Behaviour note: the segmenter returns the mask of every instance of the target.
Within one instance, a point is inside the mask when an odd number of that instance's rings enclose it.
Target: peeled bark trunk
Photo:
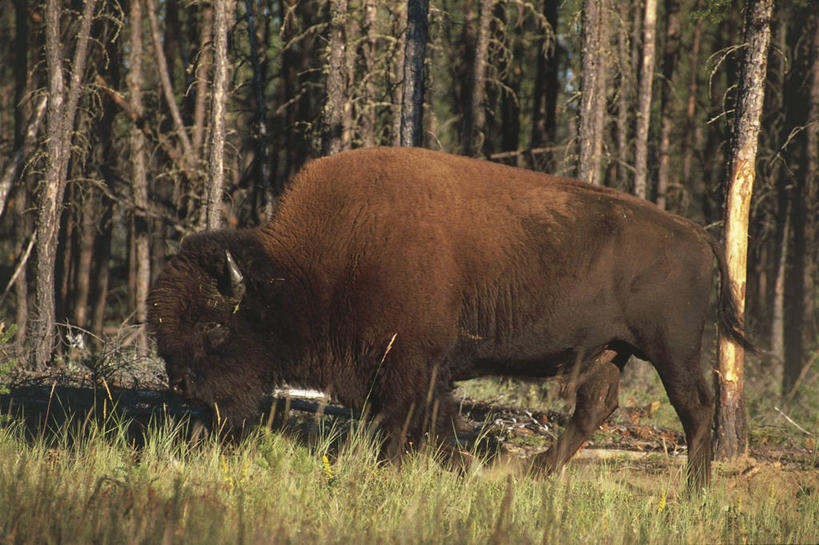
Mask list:
[[[725,241],[730,287],[739,304],[738,313],[744,314],[747,260],[748,221],[755,173],[755,164],[761,113],[763,104],[772,8],[772,0],[747,0],[746,5],[745,30],[745,42],[748,46],[742,67],[739,84],[735,123],[732,132],[731,166],[726,207]],[[744,373],[744,349],[727,337],[719,336],[719,371],[717,375],[717,391],[715,455],[719,459],[728,459],[743,455],[747,449],[747,419],[745,409],[743,377]]]
[[[648,138],[650,119],[652,92],[655,58],[655,35],[657,4],[657,0],[646,0],[643,21],[643,36],[642,61],[639,82],[635,153],[635,172],[634,191],[637,196],[644,199],[648,197],[647,178]]]
[[[229,62],[227,56],[227,39],[228,29],[233,20],[234,0],[216,0],[215,4],[213,41],[214,67],[213,92],[210,121],[211,127],[208,158],[209,176],[207,190],[206,225],[209,230],[219,229],[223,222],[224,160],[225,136],[225,121],[228,93],[229,73]]]
[[[425,54],[428,37],[428,20],[429,0],[407,0],[407,20],[406,41],[404,53],[400,140],[400,146],[420,146],[423,139],[422,131],[424,86],[424,66]]]

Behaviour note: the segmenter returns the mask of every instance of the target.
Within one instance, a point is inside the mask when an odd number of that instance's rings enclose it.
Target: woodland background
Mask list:
[[[36,368],[59,364],[80,342],[101,353],[115,345],[137,357],[150,350],[141,328],[149,284],[185,235],[208,227],[260,225],[270,216],[290,176],[311,158],[354,147],[413,144],[583,179],[632,192],[721,232],[730,138],[743,51],[743,3],[726,0],[564,0],[433,0],[427,8],[423,0],[228,0],[215,2],[179,0],[8,0],[0,4],[0,314],[3,357]],[[803,0],[774,5],[749,238],[747,325],[755,341],[772,351],[760,363],[786,394],[816,365],[819,334],[819,5]]]

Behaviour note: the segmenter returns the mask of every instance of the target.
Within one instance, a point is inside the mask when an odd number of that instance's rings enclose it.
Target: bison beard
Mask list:
[[[719,303],[721,329],[745,344],[727,283],[723,257],[712,237],[694,223],[623,193],[571,180],[422,149],[378,148],[343,153],[309,163],[292,181],[273,220],[264,228],[204,233],[188,237],[155,284],[149,299],[149,323],[173,387],[188,396],[217,406],[221,417],[234,425],[256,420],[262,397],[280,384],[321,389],[354,409],[366,405],[375,411],[397,452],[403,439],[419,442],[426,431],[440,439],[452,434],[456,408],[451,396],[454,381],[487,375],[547,378],[577,374],[576,408],[564,432],[552,448],[535,459],[537,467],[548,471],[561,467],[616,407],[620,372],[632,353],[653,363],[683,425],[689,449],[689,475],[694,483],[706,484],[710,476],[713,396],[700,368],[700,348],[716,257],[723,280]]]

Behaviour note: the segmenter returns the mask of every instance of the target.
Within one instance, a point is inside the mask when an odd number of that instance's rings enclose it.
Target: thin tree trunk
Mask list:
[[[163,45],[154,0],[145,0],[154,51],[156,55],[156,64],[163,93],[177,135],[182,146],[183,158],[183,164],[194,165],[198,164],[197,150],[194,150],[185,128],[180,111],[177,104]],[[187,177],[192,177],[193,173],[189,172]]]
[[[646,0],[643,21],[643,36],[642,61],[639,82],[637,121],[635,148],[635,178],[634,187],[635,195],[644,199],[648,197],[647,182],[647,174],[648,139],[655,57],[655,35],[657,4],[657,0]]]
[[[686,108],[686,121],[684,135],[682,139],[683,151],[683,158],[681,176],[681,184],[693,193],[697,193],[692,186],[692,165],[695,151],[701,138],[701,131],[696,122],[696,102],[698,89],[699,61],[703,23],[702,19],[698,19],[695,24],[690,55],[689,65],[690,75]]]
[[[406,42],[404,53],[401,118],[400,146],[420,146],[423,139],[422,129],[424,86],[424,66],[425,54],[428,36],[428,21],[429,0],[407,0],[407,19]]]
[[[404,72],[405,54],[407,39],[407,4],[402,2],[396,8],[396,14],[398,19],[396,33],[398,37],[396,41],[395,52],[392,100],[392,146],[401,146],[402,106],[404,87]]]
[[[132,219],[131,255],[133,259],[130,270],[133,275],[133,300],[136,322],[139,326],[138,345],[142,352],[147,348],[147,340],[142,328],[147,319],[147,307],[146,303],[150,284],[150,238],[146,217],[133,214]],[[129,17],[130,21],[130,48],[129,52],[127,82],[130,92],[129,104],[132,111],[141,117],[143,113],[142,87],[143,81],[143,29],[142,0],[131,0]],[[130,131],[131,177],[134,205],[140,209],[145,209],[149,203],[146,157],[146,146],[145,137],[139,129],[132,127]]]
[[[364,147],[373,147],[377,142],[375,131],[375,118],[376,112],[375,105],[376,89],[373,74],[375,64],[376,38],[377,4],[376,0],[365,0],[364,28],[363,33],[365,37],[361,47],[361,53],[364,69],[364,103],[362,104],[360,117],[361,121],[361,139]]]
[[[480,0],[478,27],[471,76],[471,86],[469,98],[469,105],[465,112],[462,142],[462,154],[472,156],[479,155],[483,146],[486,115],[486,75],[488,56],[490,25],[494,0]]]
[[[201,9],[200,36],[198,58],[196,64],[196,79],[192,145],[198,157],[203,157],[203,153],[209,84],[209,79],[208,75],[211,69],[212,59],[210,44],[213,32],[213,8],[208,4],[202,4]]]
[[[747,241],[750,204],[755,174],[755,163],[761,112],[763,103],[772,7],[772,0],[746,0],[745,42],[748,46],[740,75],[735,123],[732,132],[731,164],[726,209],[725,243],[731,290],[739,303],[738,313],[744,313],[747,258]],[[715,456],[719,459],[729,459],[744,454],[747,449],[747,424],[744,398],[743,367],[744,349],[727,337],[719,336],[719,371],[717,375],[717,394]]]
[[[608,47],[608,3],[597,0],[586,0],[583,5],[582,42],[582,68],[581,101],[578,119],[578,156],[577,175],[578,179],[594,184],[601,184],[601,160],[603,137],[603,131],[606,109],[606,51]]]
[[[325,82],[326,101],[324,107],[323,116],[322,155],[334,155],[349,146],[349,141],[345,147],[344,136],[344,111],[347,101],[346,73],[347,69],[346,34],[347,0],[332,0],[330,4],[329,38],[327,52],[327,70]]]
[[[788,258],[788,243],[790,236],[790,216],[789,203],[786,196],[782,224],[782,231],[778,246],[779,251],[776,266],[776,277],[773,290],[773,296],[771,316],[771,352],[778,361],[784,362],[785,352],[785,282]]]
[[[207,195],[206,220],[206,225],[209,230],[219,229],[222,225],[223,209],[224,175],[225,122],[228,93],[229,62],[227,56],[227,38],[228,28],[232,24],[234,9],[234,0],[216,0],[215,5],[214,30],[214,71],[213,94],[210,123],[211,131],[209,150],[209,179]]]
[[[558,90],[558,65],[556,32],[558,21],[558,0],[544,0],[543,14],[549,24],[548,35],[544,35],[538,42],[538,55],[534,94],[533,99],[532,128],[530,142],[530,149],[540,148],[548,144],[553,145],[556,138],[556,113]],[[547,153],[541,166],[547,172],[552,171],[554,167],[553,153]],[[530,160],[530,167],[535,168],[533,156]]]
[[[789,304],[787,310],[788,317],[785,328],[785,362],[783,376],[783,395],[787,395],[796,383],[802,371],[804,360],[806,334],[813,317],[813,310],[810,302],[814,294],[813,273],[813,257],[815,250],[814,208],[816,204],[818,166],[817,149],[819,142],[816,121],[819,117],[819,66],[819,40],[816,36],[819,31],[819,18],[812,17],[806,28],[813,33],[810,49],[811,58],[807,64],[808,81],[807,102],[807,125],[804,129],[804,146],[800,168],[792,188],[790,209],[793,238],[790,268],[786,281],[786,298]],[[788,106],[799,112],[799,105],[792,104]]]
[[[7,166],[0,181],[0,217],[2,217],[9,193],[14,183],[19,177],[22,171],[25,160],[30,156],[37,139],[42,122],[45,116],[47,101],[47,96],[43,96],[35,109],[33,118],[29,123],[24,135],[21,145],[17,148],[13,156]],[[22,110],[22,108],[17,108],[14,110]]]
[[[262,197],[254,200],[257,202],[262,199],[261,207],[262,212],[258,218],[259,223],[265,223],[272,212],[273,191],[271,169],[267,151],[268,138],[266,105],[264,95],[264,84],[260,60],[255,27],[255,20],[253,6],[253,0],[245,0],[246,17],[248,22],[248,33],[253,73],[253,87],[256,111],[256,132],[254,136],[256,143],[255,147],[257,155],[256,159],[259,176],[259,183],[254,183],[254,191]]]
[[[83,328],[87,328],[89,314],[88,310],[91,281],[91,272],[94,244],[96,236],[96,218],[99,195],[95,189],[86,194],[82,200],[82,206],[79,211],[80,217],[80,227],[78,237],[78,246],[76,270],[74,281],[75,288],[72,320],[74,324]]]
[[[617,33],[617,41],[619,66],[618,96],[616,130],[615,135],[617,150],[617,167],[616,174],[617,186],[622,189],[628,187],[628,180],[630,173],[626,166],[629,162],[629,155],[628,136],[634,99],[633,86],[633,66],[631,62],[627,31],[631,4],[623,1],[619,3],[618,15],[619,19],[619,26],[622,30]]]
[[[61,203],[64,182],[60,177],[64,162],[68,160],[63,155],[65,148],[60,138],[65,134],[65,89],[62,47],[60,40],[60,0],[47,0],[45,10],[46,55],[48,75],[48,112],[47,119],[48,131],[53,137],[48,139],[44,182],[38,198],[36,273],[36,312],[30,328],[31,353],[35,369],[43,369],[52,357],[55,338],[55,318],[54,275]]]
[[[679,11],[680,7],[679,0],[665,0],[666,34],[663,57],[663,78],[661,92],[659,163],[657,179],[657,195],[656,202],[659,208],[666,209],[671,168],[671,133],[674,122],[673,117],[674,89],[676,74],[677,58],[679,54],[680,38]]]

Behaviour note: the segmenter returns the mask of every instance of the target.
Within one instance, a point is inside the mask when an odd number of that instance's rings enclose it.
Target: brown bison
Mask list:
[[[204,233],[187,237],[151,292],[149,325],[166,365],[171,386],[188,396],[216,406],[222,418],[234,424],[257,419],[261,399],[276,386],[285,384],[324,390],[350,408],[369,407],[378,417],[394,447],[402,440],[419,441],[426,431],[440,438],[452,433],[457,408],[451,396],[454,381],[487,375],[543,378],[573,376],[577,386],[575,411],[558,442],[535,460],[544,471],[559,468],[617,407],[619,373],[632,354],[652,362],[686,431],[690,477],[705,484],[710,474],[713,396],[700,368],[701,337],[708,315],[715,256],[723,279],[719,300],[720,326],[725,333],[744,344],[721,253],[713,238],[696,224],[616,190],[487,162],[414,148],[377,148],[347,152],[313,161],[294,177],[273,220],[264,228]]]

